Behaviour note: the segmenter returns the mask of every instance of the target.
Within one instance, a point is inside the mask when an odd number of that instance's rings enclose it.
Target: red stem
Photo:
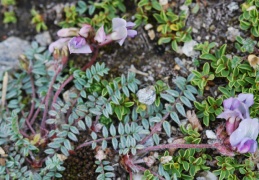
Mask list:
[[[143,140],[139,143],[143,145],[143,143],[144,145],[146,141],[150,138],[151,138],[151,137],[154,133],[158,131],[158,128],[159,130],[162,124],[166,119],[169,115],[169,113],[168,113],[166,114],[165,114],[161,121],[154,126],[151,131],[150,134],[143,139],[141,139]]]
[[[192,148],[217,148],[213,145],[215,144],[166,144],[162,145],[154,146],[147,147],[139,151],[138,150],[138,154],[147,153],[145,152],[159,150],[163,149],[174,148],[180,148],[184,149],[183,148],[187,149]]]
[[[27,118],[26,119],[26,123],[29,128],[33,134],[35,134],[35,130],[33,129],[31,125],[33,124],[28,120],[30,120],[33,114],[35,106],[35,102],[34,101],[36,98],[36,93],[35,89],[33,76],[30,74],[30,80],[32,88],[32,93],[31,106],[29,114]]]
[[[45,129],[46,125],[46,121],[48,110],[49,102],[51,94],[52,94],[53,86],[55,82],[57,77],[61,71],[63,66],[59,66],[52,79],[50,83],[49,87],[45,100],[45,106],[43,114],[43,116],[41,124],[41,128],[44,129]]]
[[[61,85],[60,87],[56,92],[53,98],[53,103],[56,103],[58,97],[61,92],[68,83],[72,81],[74,77],[72,76],[74,75],[70,75]],[[85,65],[81,70],[84,71],[92,65],[96,60],[98,53],[98,49],[95,49],[94,54],[90,62]]]

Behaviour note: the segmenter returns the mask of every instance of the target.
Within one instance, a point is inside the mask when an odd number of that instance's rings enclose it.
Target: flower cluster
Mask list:
[[[102,26],[98,29],[96,33],[95,33],[93,28],[91,25],[87,24],[83,25],[81,29],[75,28],[65,28],[58,31],[57,34],[60,38],[60,39],[54,42],[49,46],[49,50],[51,53],[56,49],[60,49],[65,46],[67,45],[70,53],[82,53],[87,54],[92,53],[93,49],[95,43],[96,44],[101,47],[102,46],[110,43],[114,41],[118,42],[121,46],[122,45],[127,37],[134,37],[137,35],[137,31],[132,29],[135,25],[134,23],[130,22],[126,22],[124,19],[120,18],[113,18],[112,21],[112,33],[107,35],[106,34],[104,30],[104,27]]]
[[[253,105],[254,104],[253,95],[254,94],[239,94],[237,98],[232,98],[232,97],[227,99],[223,101],[224,111],[219,116],[218,114],[218,118],[222,118],[226,119],[226,130],[227,134],[229,137],[229,142],[233,150],[235,150],[240,153],[246,153],[248,152],[253,153],[255,152],[257,148],[257,144],[256,139],[258,137],[259,131],[259,122],[257,118],[250,118],[249,109],[249,107]]]

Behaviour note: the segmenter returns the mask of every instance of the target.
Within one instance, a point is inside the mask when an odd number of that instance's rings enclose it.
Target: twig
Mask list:
[[[56,92],[53,98],[53,103],[56,103],[58,97],[61,92],[68,83],[72,81],[74,77],[72,76],[74,75],[71,75],[68,77],[69,78],[64,81]],[[90,62],[85,65],[81,70],[84,71],[92,65],[96,60],[98,54],[98,50],[97,48],[94,52],[94,54]]]

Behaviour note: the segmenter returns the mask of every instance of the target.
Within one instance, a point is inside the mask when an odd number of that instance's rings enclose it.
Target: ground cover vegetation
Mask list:
[[[128,39],[134,42],[134,37],[138,36],[138,28],[152,22],[159,35],[157,43],[168,45],[171,51],[179,52],[179,46],[192,40],[192,27],[185,27],[188,16],[186,9],[190,8],[193,13],[198,13],[200,1],[194,2],[187,0],[183,3],[185,10],[175,10],[168,1],[146,0],[132,1],[136,6],[136,10],[133,14],[135,19],[131,19],[123,0],[105,0],[97,2],[91,1],[87,2],[81,1],[64,8],[65,19],[59,23],[61,28],[57,33],[59,38],[47,47],[42,47],[35,42],[31,42],[31,48],[19,57],[20,69],[16,71],[7,71],[0,74],[1,103],[0,126],[0,179],[65,179],[88,178],[101,180],[119,177],[116,167],[121,167],[129,180],[136,178],[136,173],[140,178],[149,180],[158,179],[194,179],[202,176],[204,172],[213,174],[220,179],[237,179],[250,180],[259,179],[258,165],[259,161],[258,139],[259,129],[259,98],[258,91],[259,87],[258,27],[258,15],[259,3],[255,0],[246,0],[241,6],[243,13],[239,16],[240,28],[248,33],[247,37],[236,36],[235,54],[228,56],[228,44],[217,45],[213,42],[205,42],[198,44],[193,48],[200,54],[195,60],[196,69],[186,76],[173,77],[171,85],[159,79],[149,86],[141,87],[141,80],[132,72],[126,72],[117,77],[110,76],[109,69],[105,64],[97,61],[100,49],[107,47],[121,48]],[[75,169],[76,163],[69,163],[65,159],[76,160],[75,155],[86,158],[92,148],[93,165],[95,173],[87,173],[87,169],[80,175]],[[32,9],[32,22],[38,32],[48,29],[43,19],[37,10]],[[83,54],[88,60],[80,69],[70,64],[70,54]],[[6,14],[9,6],[16,6],[15,1],[2,1],[4,9],[4,23],[16,23],[15,15]],[[207,95],[210,87],[217,87],[219,93],[213,97]],[[204,129],[211,130],[215,138],[206,138]],[[189,120],[184,123],[183,119]]]

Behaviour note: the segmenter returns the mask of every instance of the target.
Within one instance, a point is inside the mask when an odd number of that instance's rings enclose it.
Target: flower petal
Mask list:
[[[256,151],[257,147],[257,142],[255,140],[248,138],[244,138],[237,147],[237,151],[241,153],[248,153],[246,152],[254,153]]]
[[[254,140],[256,140],[257,137],[259,133],[259,124],[258,119],[254,118],[255,119],[245,119],[240,122],[239,126],[230,136],[230,143],[232,146],[236,146],[245,138],[250,138]]]
[[[123,27],[119,27],[113,30],[115,31],[112,33],[111,34],[111,39],[114,40],[119,40],[127,37],[127,31],[126,27],[125,27],[121,26]]]
[[[132,22],[126,22],[126,27],[129,28],[133,28],[136,24]]]
[[[56,41],[50,44],[48,50],[52,53],[56,47],[56,49],[60,49],[64,46],[68,44],[66,43],[71,39],[69,38],[62,38],[60,39],[59,39]]]
[[[235,98],[231,97],[232,98],[229,98],[223,101],[223,103],[224,109],[228,109],[232,110],[238,108],[238,106],[242,103],[240,101]]]
[[[85,54],[92,53],[91,46],[90,48],[89,44],[86,43],[85,45],[80,48],[72,48],[74,47],[69,44],[70,45],[68,45],[70,53],[81,53]]]
[[[137,31],[135,30],[127,30],[127,36],[132,38],[136,36],[137,35]]]
[[[83,25],[79,32],[80,36],[82,36],[86,38],[88,37],[88,33],[91,31],[92,27],[92,26],[88,24],[84,24],[86,25]]]
[[[121,27],[125,27],[126,29],[126,24],[127,24],[126,20],[125,20],[121,18],[113,18],[112,21],[112,27],[113,31],[117,28]]]
[[[254,98],[253,94],[239,94],[237,99],[247,105],[247,107],[249,107],[253,105],[254,103],[253,97]]]
[[[57,33],[58,36],[60,37],[64,37],[77,36],[79,31],[79,29],[77,28],[62,28],[64,29],[60,29]]]
[[[95,40],[100,43],[104,42],[106,39],[106,35],[104,29],[104,27],[102,26],[97,30],[94,40]]]

